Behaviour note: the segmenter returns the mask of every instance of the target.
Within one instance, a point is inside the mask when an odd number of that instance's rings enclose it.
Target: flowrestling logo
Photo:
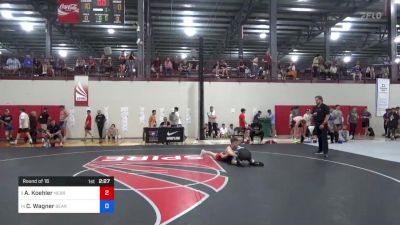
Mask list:
[[[228,177],[222,174],[226,173],[224,169],[209,156],[191,155],[144,155],[140,156],[101,156],[83,166],[90,170],[106,176],[114,176],[115,180],[143,197],[150,205],[154,210],[156,217],[154,224],[158,224],[165,225],[177,219],[193,209],[205,201],[210,195],[218,192],[224,188],[228,181]],[[205,192],[204,186],[210,191]],[[200,186],[204,187],[199,190]]]

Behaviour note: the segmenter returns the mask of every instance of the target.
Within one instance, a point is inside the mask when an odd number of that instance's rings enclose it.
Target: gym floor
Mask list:
[[[133,146],[75,147],[51,149],[35,148],[2,148],[0,152],[0,175],[2,179],[0,197],[0,202],[3,207],[0,211],[1,224],[14,225],[36,224],[41,225],[93,224],[124,225],[170,224],[175,225],[218,225],[222,224],[239,225],[245,224],[260,225],[294,224],[299,225],[339,225],[350,224],[354,225],[399,224],[400,218],[398,211],[400,207],[400,164],[393,162],[332,149],[327,160],[311,154],[316,150],[315,146],[307,145],[277,144],[275,145],[251,145],[246,147],[252,151],[254,159],[264,162],[265,167],[238,167],[216,162],[207,156],[199,157],[201,148],[213,151],[222,151],[226,145],[207,145]],[[116,178],[115,214],[18,214],[17,209],[18,176],[88,176],[91,175],[112,175]],[[133,161],[128,159],[137,156]]]

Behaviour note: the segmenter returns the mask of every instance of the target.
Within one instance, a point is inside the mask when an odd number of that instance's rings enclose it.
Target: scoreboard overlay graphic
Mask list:
[[[167,224],[182,216],[202,203],[209,197],[223,189],[226,185],[228,181],[225,170],[209,156],[191,155],[148,155],[136,156],[125,155],[121,156],[101,156],[83,166],[89,170],[107,176],[115,177],[116,182],[120,183],[138,194],[146,200],[154,210],[156,218],[155,224]],[[199,185],[206,187],[207,192],[196,189]]]

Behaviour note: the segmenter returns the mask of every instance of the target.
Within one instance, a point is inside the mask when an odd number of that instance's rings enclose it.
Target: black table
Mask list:
[[[151,128],[145,127],[147,128],[143,128],[143,140],[147,143],[164,143],[179,142],[183,142],[184,140],[184,127],[165,127]]]

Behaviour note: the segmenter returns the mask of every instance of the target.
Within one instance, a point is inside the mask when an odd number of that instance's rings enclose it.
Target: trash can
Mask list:
[[[268,118],[260,118],[260,122],[263,128],[264,136],[267,137],[272,137],[271,132],[272,125],[271,124],[271,120]]]

